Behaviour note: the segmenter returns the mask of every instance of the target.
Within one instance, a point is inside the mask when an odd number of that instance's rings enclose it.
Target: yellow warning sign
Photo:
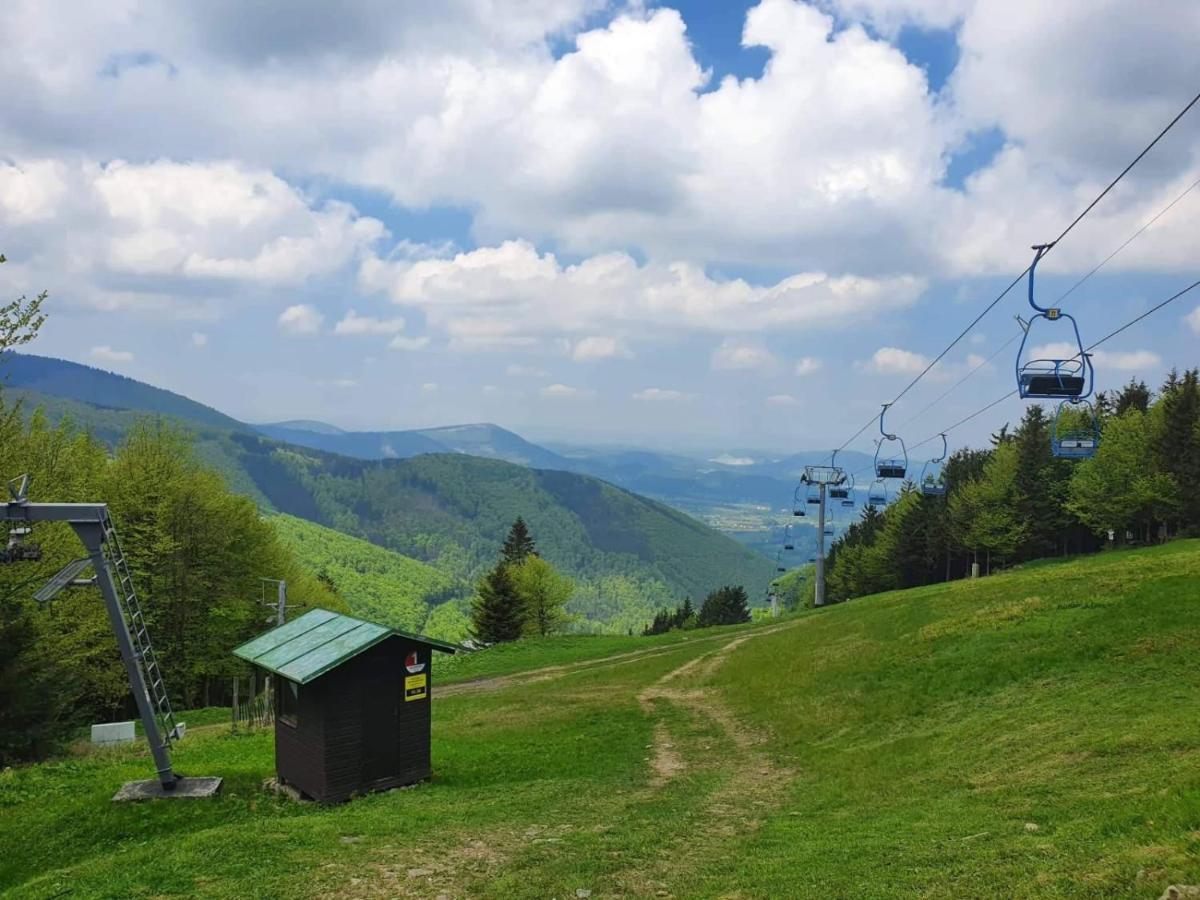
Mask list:
[[[405,701],[423,700],[427,697],[427,674],[418,674],[405,677]]]

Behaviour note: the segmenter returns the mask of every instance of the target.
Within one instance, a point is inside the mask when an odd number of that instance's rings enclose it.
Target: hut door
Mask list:
[[[398,734],[397,712],[400,689],[392,679],[382,673],[366,687],[363,704],[362,783],[367,785],[393,778],[397,776]]]

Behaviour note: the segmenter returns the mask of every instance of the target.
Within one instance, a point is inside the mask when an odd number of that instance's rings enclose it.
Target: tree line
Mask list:
[[[673,610],[660,610],[643,632],[645,636],[660,634],[675,630],[712,627],[718,625],[739,624],[751,621],[748,597],[744,587],[740,586],[724,586],[709,593],[698,612],[694,608],[689,597]]]
[[[827,558],[829,597],[839,599],[965,577],[975,565],[983,572],[1044,557],[1094,551],[1104,546],[1156,542],[1175,535],[1200,533],[1200,369],[1172,372],[1156,395],[1143,381],[1134,380],[1115,393],[1097,395],[1096,418],[1102,436],[1094,458],[1076,461],[1053,457],[1051,447],[1053,421],[1041,405],[1030,405],[1014,431],[1006,425],[993,435],[988,449],[959,449],[946,460],[942,472],[947,490],[944,496],[926,496],[913,481],[906,482],[895,501],[883,509],[868,505],[858,520],[833,543]],[[1067,410],[1076,417],[1073,426],[1086,425],[1077,412]]]

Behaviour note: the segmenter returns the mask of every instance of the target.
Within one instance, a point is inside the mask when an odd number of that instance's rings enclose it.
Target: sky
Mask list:
[[[352,429],[397,429],[489,420],[537,440],[778,454],[839,445],[892,398],[1030,262],[1030,245],[1055,237],[1200,89],[1200,5],[1190,0],[762,0],[756,3],[575,0],[446,0],[442,3],[186,0],[10,0],[0,24],[0,252],[0,298],[48,290],[50,321],[31,351],[76,360],[170,388],[249,422],[314,418]],[[1039,298],[1055,300],[1181,195],[1185,195],[1063,301],[1088,343],[1197,278],[1200,180],[1200,109],[1193,110],[1039,266]],[[1019,329],[1014,316],[1030,312],[1020,285],[889,412],[888,428],[916,445],[1012,388],[1016,342],[981,366]],[[1200,363],[1200,289],[1108,343],[1095,358],[1099,389]],[[979,443],[1022,410],[1014,399],[950,432],[950,447]],[[1028,346],[1054,349],[1073,335],[1041,321]],[[870,451],[870,428],[851,447]]]

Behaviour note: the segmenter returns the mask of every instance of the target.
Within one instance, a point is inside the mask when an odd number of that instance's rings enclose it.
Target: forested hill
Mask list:
[[[134,381],[75,364],[13,354],[6,358],[6,373],[13,374],[7,396],[23,400],[27,411],[42,408],[53,422],[66,417],[112,446],[142,417],[149,411],[179,422],[193,434],[198,457],[220,471],[233,489],[251,497],[265,510],[287,513],[371,542],[433,566],[451,580],[451,585],[419,590],[430,612],[453,601],[461,613],[479,574],[493,562],[507,528],[518,514],[529,522],[543,555],[575,580],[577,588],[570,610],[588,627],[621,632],[641,629],[659,608],[674,607],[686,595],[698,602],[707,592],[724,584],[743,584],[755,602],[761,598],[774,569],[772,562],[683,513],[592,477],[568,472],[532,469],[494,459],[447,452],[408,459],[361,460],[273,440],[206,406]],[[316,572],[329,561],[316,555],[307,561]],[[89,377],[107,387],[88,387]]]
[[[103,410],[131,410],[154,413],[213,427],[236,430],[249,430],[244,424],[212,408],[179,394],[101,369],[58,359],[9,352],[3,355],[0,365],[5,387],[17,388],[88,404]]]
[[[697,599],[720,584],[743,584],[754,598],[762,595],[774,569],[769,561],[709,527],[666,506],[595,479],[573,473],[531,469],[509,463],[458,454],[427,455],[405,460],[364,461],[281,445],[262,437],[233,435],[240,463],[275,509],[332,527],[428,563],[469,582],[493,563],[509,525],[518,514],[530,525],[541,555],[579,581],[576,610],[595,620],[622,627],[634,627],[647,613],[687,595]]]

